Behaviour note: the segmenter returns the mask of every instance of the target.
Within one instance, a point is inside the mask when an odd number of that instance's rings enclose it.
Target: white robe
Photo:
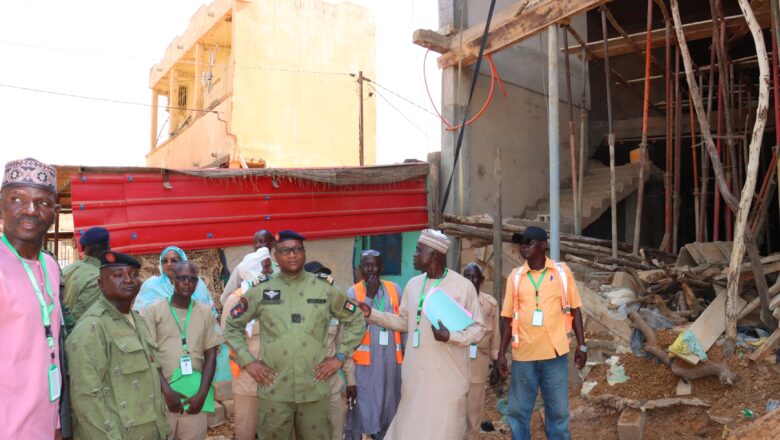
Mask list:
[[[459,332],[452,332],[447,343],[435,341],[430,322],[423,312],[418,327],[416,320],[418,304],[421,293],[427,294],[436,280],[429,280],[424,284],[425,291],[421,292],[426,278],[425,274],[412,278],[405,287],[398,315],[373,310],[368,321],[391,330],[408,332],[405,354],[402,369],[401,398],[397,412],[384,439],[391,440],[424,439],[429,440],[461,440],[466,432],[467,400],[470,383],[469,344],[478,342],[483,336],[485,329],[477,293],[471,282],[456,272],[450,270],[438,287],[473,314],[474,324]],[[413,347],[413,335],[415,328],[419,328],[420,337],[418,349]]]

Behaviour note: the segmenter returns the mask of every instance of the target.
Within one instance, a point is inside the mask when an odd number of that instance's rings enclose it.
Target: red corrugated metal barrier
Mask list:
[[[160,174],[73,174],[71,181],[72,204],[76,239],[91,226],[103,226],[110,230],[112,249],[133,254],[160,252],[167,245],[176,245],[184,249],[201,249],[248,245],[254,232],[259,229],[268,229],[275,233],[282,229],[293,229],[312,239],[318,239],[394,233],[422,229],[428,224],[426,179],[422,177],[392,184],[339,186],[322,184],[298,179],[255,177],[206,178],[183,175],[171,175],[165,178]]]

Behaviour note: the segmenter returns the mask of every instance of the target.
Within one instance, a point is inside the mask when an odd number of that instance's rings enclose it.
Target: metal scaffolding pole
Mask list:
[[[548,77],[549,81],[548,106],[548,135],[549,163],[550,235],[550,258],[556,261],[560,260],[560,169],[559,113],[558,70],[558,25],[550,25],[548,29]]]

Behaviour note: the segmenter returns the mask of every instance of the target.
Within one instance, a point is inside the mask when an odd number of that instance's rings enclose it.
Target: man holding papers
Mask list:
[[[211,383],[215,372],[217,351],[223,339],[217,333],[217,323],[208,306],[192,300],[192,296],[198,283],[198,273],[191,261],[180,261],[174,268],[174,293],[168,301],[158,301],[144,308],[141,313],[146,321],[153,339],[158,346],[158,358],[161,368],[161,386],[164,399],[169,411],[167,418],[170,431],[169,439],[188,440],[205,439],[208,430],[206,413],[215,411]]]
[[[451,241],[439,231],[427,229],[422,232],[414,254],[414,267],[424,273],[408,281],[403,293],[398,315],[388,312],[381,312],[365,304],[359,305],[369,322],[390,330],[408,333],[402,369],[401,398],[398,409],[385,438],[389,440],[403,440],[415,438],[431,440],[443,440],[462,439],[466,431],[467,399],[470,383],[470,371],[469,346],[481,339],[485,331],[476,290],[469,280],[445,267],[445,256]],[[435,327],[423,310],[426,297],[434,292],[438,295],[444,295],[458,304],[460,312],[470,316],[471,324],[462,330],[451,330],[437,320]],[[444,312],[433,306],[445,319],[458,318],[458,313],[448,306]]]

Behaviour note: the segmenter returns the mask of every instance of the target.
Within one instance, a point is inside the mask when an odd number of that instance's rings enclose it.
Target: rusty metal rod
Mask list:
[[[613,132],[612,119],[611,89],[610,70],[609,65],[610,59],[608,51],[607,27],[606,22],[606,9],[602,7],[601,12],[602,31],[605,54],[604,62],[606,67],[605,72],[606,100],[607,108],[608,134],[607,132],[610,160],[610,190],[611,224],[612,252],[612,257],[617,259],[617,208],[615,178],[615,137]]]
[[[633,247],[633,254],[638,254],[640,243],[645,181],[645,170],[647,158],[647,142],[649,103],[650,81],[649,82],[650,70],[650,62],[652,38],[651,36],[652,24],[653,0],[648,0],[647,5],[647,30],[646,47],[645,76],[643,108],[643,116],[642,139],[640,146],[640,158],[639,181],[635,222],[634,226]]]
[[[578,181],[577,168],[576,147],[574,121],[573,99],[571,79],[570,58],[570,54],[566,53],[564,57],[565,59],[565,75],[568,95],[567,95],[569,115],[568,124],[568,130],[570,150],[571,166],[572,192],[572,198],[574,218],[574,231],[575,235],[581,235],[582,231],[581,224],[581,217],[579,209],[577,196],[578,192]],[[564,31],[563,36],[564,47],[568,47],[568,32]],[[564,27],[568,28],[568,25]]]

